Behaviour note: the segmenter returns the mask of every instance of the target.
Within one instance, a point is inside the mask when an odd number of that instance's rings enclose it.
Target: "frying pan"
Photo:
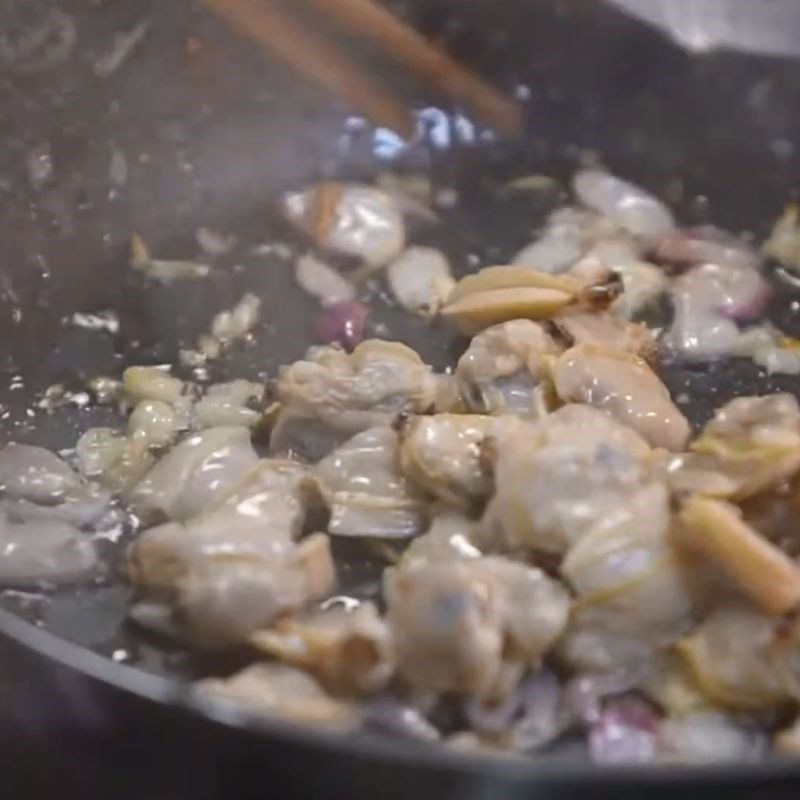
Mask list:
[[[256,346],[235,351],[212,377],[274,375],[278,364],[298,358],[313,338],[314,306],[293,287],[290,264],[259,244],[292,239],[273,209],[279,191],[323,177],[369,178],[379,168],[427,170],[437,184],[458,190],[462,202],[427,239],[446,250],[462,273],[473,263],[500,263],[522,245],[553,202],[534,195],[509,198],[496,190],[509,178],[537,172],[567,178],[584,150],[598,151],[611,169],[670,199],[688,224],[709,221],[761,236],[797,187],[800,71],[792,61],[726,53],[691,57],[639,23],[594,1],[428,0],[396,4],[409,21],[446,44],[457,56],[525,98],[527,134],[520,142],[498,142],[400,74],[385,73],[429,120],[429,136],[408,148],[352,118],[347,110],[301,82],[190,2],[103,0],[3,0],[0,4],[0,420],[3,438],[59,448],[73,445],[79,431],[110,419],[104,408],[82,408],[80,391],[87,376],[118,373],[129,363],[165,363],[207,326],[211,316],[250,289],[264,298]],[[114,797],[154,800],[269,797],[395,798],[672,797],[677,793],[765,799],[797,796],[800,768],[784,763],[704,769],[600,769],[572,760],[485,763],[377,738],[340,739],[204,704],[181,681],[195,669],[182,654],[143,640],[125,624],[126,590],[112,575],[101,585],[38,596],[4,592],[0,614],[0,783],[8,796]],[[686,411],[696,425],[733,395],[800,390],[800,380],[765,376],[745,362],[733,362],[692,369],[665,364],[663,375],[673,391],[692,397]],[[127,264],[129,236],[137,230],[159,255],[181,257],[195,251],[194,233],[203,225],[234,235],[238,244],[205,281],[154,287],[132,276]],[[375,297],[372,324],[415,347],[435,366],[450,364],[463,345],[448,330],[409,320]],[[769,315],[781,328],[799,335],[800,290],[781,280]],[[120,331],[90,331],[70,323],[74,312],[114,311]],[[49,416],[36,403],[54,382],[75,390],[74,403]],[[341,563],[345,583],[363,580],[370,566],[350,557]],[[54,27],[45,46],[24,37],[44,21]],[[119,36],[140,30],[122,57]],[[42,57],[41,47],[56,47],[53,63]]]

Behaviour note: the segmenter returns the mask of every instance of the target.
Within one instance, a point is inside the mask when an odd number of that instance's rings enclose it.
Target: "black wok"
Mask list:
[[[77,432],[106,418],[107,411],[69,406],[51,417],[35,406],[43,390],[55,382],[80,390],[87,375],[117,373],[127,364],[173,362],[176,350],[205,328],[212,314],[250,289],[262,295],[265,307],[257,345],[232,355],[220,375],[261,376],[298,357],[313,338],[313,307],[293,286],[286,262],[250,253],[254,245],[289,236],[273,211],[278,191],[323,175],[370,176],[387,142],[347,122],[345,109],[300,81],[189,2],[109,0],[1,0],[0,5],[0,390],[2,438],[59,448],[73,445]],[[310,797],[360,798],[673,797],[675,793],[756,798],[794,797],[800,789],[800,768],[781,763],[702,770],[599,770],[579,762],[475,763],[397,742],[339,739],[201,707],[175,676],[191,669],[180,656],[141,640],[124,624],[127,590],[112,580],[101,586],[58,593],[44,600],[7,592],[0,600],[0,781],[5,797],[74,796],[133,798]],[[497,186],[510,177],[540,172],[565,177],[584,149],[597,150],[612,169],[671,199],[683,219],[763,233],[797,187],[800,73],[794,62],[726,53],[693,59],[638,23],[590,0],[427,0],[399,4],[413,23],[446,42],[453,52],[505,86],[527,86],[527,135],[518,143],[498,143],[440,116],[437,136],[396,156],[395,166],[428,170],[441,185],[457,188],[463,200],[434,238],[465,271],[470,252],[497,263],[516,250],[549,207],[540,198],[498,199]],[[209,282],[157,288],[132,277],[127,265],[129,234],[138,230],[161,256],[184,256],[195,249],[194,231],[204,225],[235,234],[239,246]],[[694,398],[688,410],[696,424],[732,395],[782,390],[800,392],[797,379],[764,377],[746,363],[731,363],[698,370],[665,369],[667,383]],[[450,362],[459,345],[450,333],[412,322],[386,308],[374,318],[437,364]],[[797,336],[800,292],[782,282],[769,313],[780,326]],[[90,331],[68,324],[73,312],[114,310],[120,317],[119,333]],[[440,100],[395,74],[391,78],[433,118]],[[114,63],[115,36],[144,22],[148,23],[126,57]],[[49,19],[51,40],[31,46],[30,31]],[[30,156],[49,152],[53,169],[32,174]],[[67,56],[57,48],[71,44],[62,14],[74,23],[75,42]],[[126,176],[111,169],[111,159],[123,152]],[[353,561],[343,571],[355,576],[363,566]]]

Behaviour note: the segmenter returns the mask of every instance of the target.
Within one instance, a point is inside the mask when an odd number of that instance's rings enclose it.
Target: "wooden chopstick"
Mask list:
[[[501,133],[512,136],[520,135],[523,126],[520,105],[505,96],[477,74],[460,64],[438,47],[372,0],[306,0],[312,5],[350,31],[377,42],[385,52],[434,84],[451,97],[462,102],[484,123]]]
[[[411,138],[416,130],[415,120],[409,108],[384,87],[367,76],[334,44],[310,31],[292,18],[276,0],[203,0],[208,6],[242,34],[255,41],[301,74],[339,96],[374,123],[392,130],[406,138]]]

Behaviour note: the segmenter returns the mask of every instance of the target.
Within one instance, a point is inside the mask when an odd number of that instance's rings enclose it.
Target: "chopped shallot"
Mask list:
[[[317,341],[327,344],[339,344],[349,349],[354,348],[363,341],[365,325],[368,313],[367,307],[361,303],[347,301],[334,304],[322,310],[318,315],[315,328]]]
[[[623,699],[611,705],[603,711],[589,732],[589,748],[592,759],[598,764],[644,764],[654,762],[658,746],[657,736],[659,723],[656,713],[643,703],[632,699]]]
[[[196,350],[182,350],[180,354],[181,362],[188,366],[199,366],[208,361],[217,359],[235,341],[247,338],[260,319],[261,299],[249,291],[232,307],[219,312],[213,317],[209,332],[198,336]]]

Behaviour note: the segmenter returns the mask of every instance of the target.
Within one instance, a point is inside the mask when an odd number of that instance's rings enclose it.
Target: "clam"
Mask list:
[[[679,642],[676,650],[693,682],[708,700],[715,705],[733,710],[755,712],[783,709],[794,704],[798,688],[796,666],[793,662],[793,651],[797,646],[796,635],[788,637],[784,643],[773,619],[746,605],[723,605],[718,608],[689,636]]]
[[[271,623],[277,615],[302,607],[309,600],[330,592],[336,579],[327,536],[316,534],[296,543],[304,521],[303,468],[290,462],[263,460],[220,491],[210,509],[183,522],[172,522],[145,530],[130,547],[127,564],[128,577],[149,602],[160,605],[173,630],[183,632],[199,644],[214,645],[243,642],[249,634]]]
[[[227,383],[213,384],[207,388],[203,397],[195,405],[195,420],[198,427],[208,428],[228,425],[254,427],[261,418],[261,413],[249,407],[249,403],[261,403],[264,398],[264,389],[263,385],[245,380],[235,380]]]
[[[708,465],[730,481],[732,490],[726,495],[738,499],[752,496],[791,477],[800,470],[800,409],[795,398],[787,393],[764,397],[747,397],[737,398],[718,410],[714,417],[705,427],[700,437],[692,443],[691,450],[698,457],[704,459]]]
[[[311,460],[317,460],[358,432],[377,426],[388,426],[399,413],[429,413],[440,398],[441,381],[413,350],[397,342],[365,340],[349,355],[337,347],[314,347],[304,359],[284,368],[279,375],[276,392],[280,406],[269,444],[273,452],[292,452]]]
[[[341,536],[392,538],[407,538],[423,532],[427,526],[428,510],[421,492],[407,480],[400,467],[398,434],[390,427],[378,427],[359,433],[323,459],[312,470],[311,477],[330,514],[328,529],[331,534]]]
[[[216,500],[224,496],[227,489],[259,461],[251,443],[249,429],[238,426],[225,426],[207,429],[183,440],[160,459],[128,493],[127,499],[138,512],[143,515],[173,519],[185,519],[211,508]]]
[[[501,417],[491,439],[489,451],[497,489],[480,524],[480,541],[502,551],[523,549],[562,555],[600,520],[610,516],[646,483],[649,467],[650,449],[641,437],[605,414],[589,406],[564,406],[535,425],[511,416]]]
[[[284,665],[263,663],[256,664],[229,678],[223,679],[206,679],[196,685],[198,690],[207,696],[235,703],[243,709],[253,712],[336,730],[351,730],[357,727],[359,722],[358,712],[352,705],[329,696],[311,676],[301,671]]]
[[[637,261],[627,263],[615,264],[614,269],[621,277],[624,287],[624,291],[621,297],[616,300],[612,306],[612,310],[615,315],[624,319],[630,319],[639,315],[655,305],[660,297],[669,288],[669,280],[663,269],[648,262]]]
[[[478,415],[454,414],[441,414],[433,416],[416,417],[408,421],[401,429],[400,463],[403,473],[422,490],[453,505],[469,507],[487,498],[492,488],[492,482],[481,456],[481,446],[492,424],[492,418]]]
[[[455,379],[463,402],[467,409],[476,413],[497,415],[507,413],[538,417],[546,413],[552,405],[552,393],[547,366],[548,361],[558,356],[562,350],[541,324],[525,319],[518,319],[489,327],[474,337],[469,347],[459,360],[455,373]]]
[[[249,519],[228,509],[204,515],[188,524],[169,523],[147,531],[136,542],[129,555],[128,574],[132,582],[152,602],[161,606],[174,634],[204,648],[216,648],[243,644],[257,631],[265,629],[288,613],[297,612],[311,602],[322,598],[333,590],[336,578],[328,536],[315,534],[298,543],[293,542],[284,528],[271,528],[269,519],[259,516]]]
[[[619,297],[622,287],[621,281],[615,276],[594,284],[583,281],[571,275],[555,275],[519,266],[497,266],[487,268],[464,278],[457,284],[441,312],[443,316],[452,318],[462,332],[469,335],[495,324],[515,319],[545,320],[570,307],[603,310]]]
[[[447,258],[442,252],[433,248],[416,246],[409,248],[387,267],[387,281],[398,303],[408,311],[426,317],[431,317],[436,315],[444,302],[448,299],[455,285]]]
[[[605,412],[638,432],[654,446],[676,451],[684,449],[690,434],[689,423],[673,402],[667,388],[644,360],[628,352],[596,344],[581,344],[566,351],[553,366],[553,380],[558,396],[565,402],[586,403]]]
[[[326,687],[350,693],[373,693],[384,688],[391,678],[394,670],[393,648],[389,628],[372,603],[363,603],[352,612],[339,609],[318,612],[302,617],[290,617],[280,621],[272,628],[255,633],[250,640],[257,649],[290,665],[311,672]]]
[[[496,556],[445,561],[410,559],[385,575],[384,587],[388,610],[387,615],[395,643],[399,676],[412,687],[429,691],[467,692],[488,700],[500,700],[515,687],[527,667],[536,666],[553,645],[566,626],[569,608],[569,596],[563,586],[537,569]]]
[[[608,313],[594,313],[583,311],[569,311],[552,319],[551,326],[570,346],[584,344],[598,344],[639,356],[647,360],[651,359],[656,351],[656,343],[652,333],[647,326],[618,318]]]
[[[692,618],[692,599],[687,587],[688,565],[669,542],[670,513],[668,493],[663,485],[652,483],[631,495],[595,523],[569,550],[562,565],[562,573],[577,594],[568,630],[561,647],[562,656],[572,668],[601,672],[630,668],[650,661],[657,652],[678,639],[685,631]]]
[[[473,541],[475,522],[459,510],[446,509],[439,512],[434,518],[425,534],[414,539],[405,550],[400,561],[405,564],[415,561],[426,563],[479,558],[483,554]]]
[[[392,196],[372,186],[352,183],[324,182],[305,190],[287,194],[284,199],[284,213],[290,222],[311,236],[318,246],[335,252],[360,258],[366,264],[373,268],[381,267],[399,254],[405,245],[406,237],[405,224],[400,208]]]
[[[441,312],[444,317],[452,318],[462,332],[469,335],[495,324],[519,318],[536,319],[548,319],[564,308],[575,303],[583,287],[580,282],[568,276],[551,275],[522,267],[503,266],[486,268],[474,275],[468,276],[458,283]]]
[[[638,687],[647,697],[661,708],[670,716],[681,716],[708,708],[711,702],[698,686],[685,662],[673,647],[656,657],[644,676]]]

